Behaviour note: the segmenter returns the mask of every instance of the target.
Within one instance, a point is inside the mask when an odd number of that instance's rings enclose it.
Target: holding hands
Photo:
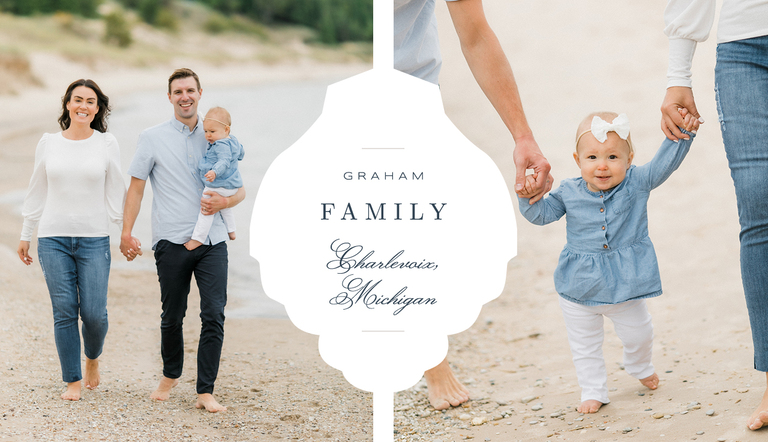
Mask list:
[[[143,252],[141,250],[141,244],[138,238],[129,235],[127,236],[121,236],[120,250],[122,254],[126,257],[128,261],[132,261],[139,255],[143,255]]]
[[[661,124],[661,128],[668,139],[675,141],[682,139],[689,139],[688,136],[680,131],[678,127],[682,127],[689,131],[697,129],[699,124],[705,122],[698,113],[691,88],[689,87],[676,86],[668,88],[663,102],[661,108],[662,115]],[[681,111],[684,110],[692,117],[688,122]]]
[[[514,152],[514,160],[516,167],[516,182],[515,191],[521,198],[530,198],[530,204],[533,204],[540,199],[551,190],[554,180],[552,176],[549,172],[551,167],[532,136],[516,139],[516,146]],[[525,176],[526,169],[531,169],[534,171],[532,175]]]

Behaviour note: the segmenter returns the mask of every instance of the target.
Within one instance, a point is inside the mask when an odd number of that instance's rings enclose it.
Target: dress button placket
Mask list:
[[[603,249],[608,249],[609,247],[607,243],[607,241],[606,234],[604,233],[603,236],[606,241],[606,243],[603,244]],[[604,232],[606,231],[606,226],[602,224],[601,229]],[[604,213],[605,212],[605,208],[603,207],[600,208],[600,213]],[[603,199],[604,195],[602,193],[598,196],[602,199]]]

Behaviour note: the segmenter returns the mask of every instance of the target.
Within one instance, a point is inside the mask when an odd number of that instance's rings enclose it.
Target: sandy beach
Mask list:
[[[517,215],[518,254],[508,265],[506,287],[497,299],[486,305],[473,327],[450,338],[449,362],[471,392],[471,402],[446,411],[435,411],[428,405],[425,381],[395,396],[395,441],[610,441],[628,438],[641,441],[752,441],[764,438],[764,431],[750,432],[744,424],[764,392],[765,375],[752,369],[752,340],[740,279],[736,202],[721,139],[713,92],[714,40],[699,45],[694,65],[694,92],[704,123],[683,166],[652,195],[649,205],[650,232],[660,263],[664,295],[648,301],[655,329],[654,362],[662,384],[653,393],[623,371],[620,342],[608,324],[604,348],[612,403],[590,416],[575,412],[580,395],[552,277],[565,237],[565,222],[537,228]],[[35,146],[42,132],[55,132],[61,93],[74,78],[94,77],[117,106],[140,93],[164,94],[165,81],[175,65],[112,69],[108,66],[88,66],[40,52],[31,58],[33,73],[43,83],[0,98],[0,157],[4,165],[0,181],[0,370],[4,373],[0,401],[0,439],[15,441],[49,440],[164,441],[372,441],[372,395],[355,388],[318,356],[317,337],[301,332],[286,319],[261,317],[245,296],[230,296],[227,312],[248,311],[227,318],[221,368],[215,394],[228,413],[211,414],[194,409],[195,354],[199,330],[197,289],[192,289],[185,327],[185,372],[170,401],[160,403],[148,398],[161,376],[159,287],[150,253],[128,266],[116,247],[117,229],[112,230],[113,260],[109,296],[110,329],[101,362],[102,384],[97,391],[85,391],[81,402],[66,402],[58,398],[63,389],[54,342],[50,301],[39,264],[24,268],[15,253],[21,226],[21,205],[32,170]],[[557,180],[579,174],[571,156],[576,126],[588,112],[610,110],[629,114],[638,165],[649,161],[662,141],[659,110],[666,84],[667,38],[662,32],[664,1],[611,4],[595,0],[550,3],[485,0],[485,11],[514,68],[528,120]],[[511,190],[514,183],[513,140],[475,82],[465,62],[445,6],[438,1],[437,9],[444,63],[440,82],[446,112],[457,127],[496,162]],[[336,81],[368,68],[362,63],[335,64],[306,60],[279,64],[237,63],[218,67],[191,60],[208,90]],[[246,226],[256,193],[250,191],[238,214]],[[128,135],[120,141],[124,156],[135,149]],[[258,268],[255,261],[245,264],[249,273]]]

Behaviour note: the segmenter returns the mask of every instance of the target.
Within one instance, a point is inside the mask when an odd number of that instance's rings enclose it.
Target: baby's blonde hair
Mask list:
[[[580,139],[585,133],[590,132],[592,119],[596,116],[607,122],[612,122],[618,115],[616,112],[600,111],[598,112],[594,112],[585,117],[579,125],[576,134],[576,144],[575,148],[578,153],[578,143]],[[626,141],[629,147],[630,153],[633,153],[633,144],[631,141],[631,134],[628,134]]]
[[[228,111],[222,107],[217,106],[209,109],[205,117],[206,120],[210,119],[210,120],[218,122],[226,126],[231,126],[231,117]]]

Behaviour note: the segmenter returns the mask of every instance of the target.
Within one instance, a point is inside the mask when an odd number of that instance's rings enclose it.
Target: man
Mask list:
[[[198,76],[191,70],[183,68],[173,72],[168,81],[168,98],[174,109],[174,119],[145,130],[139,137],[136,153],[128,170],[131,180],[124,208],[124,221],[120,249],[130,262],[141,253],[141,243],[131,233],[139,212],[147,178],[151,180],[153,192],[152,217],[152,242],[161,291],[162,310],[161,321],[161,352],[163,360],[163,377],[150,398],[167,401],[182,372],[184,351],[182,327],[193,273],[199,289],[202,327],[198,347],[197,408],[204,408],[210,412],[227,411],[213,396],[214,383],[217,376],[222,345],[228,262],[226,240],[228,236],[220,216],[216,217],[204,244],[191,252],[182,245],[190,239],[200,210],[207,215],[237,204],[243,200],[245,192],[242,188],[233,196],[226,198],[214,193],[203,195],[203,184],[196,167],[207,149],[202,120],[196,112],[202,92]]]
[[[515,190],[519,193],[523,191],[526,171],[531,168],[536,176],[536,187],[531,194],[520,195],[529,198],[532,205],[551,189],[553,179],[549,173],[550,166],[534,139],[524,114],[513,72],[497,38],[487,21],[483,11],[482,0],[446,0],[450,15],[459,38],[464,56],[477,82],[497,112],[515,140],[514,159],[516,167],[516,181]],[[423,79],[437,84],[441,61],[437,36],[437,25],[434,13],[435,0],[395,0],[394,28],[394,47],[395,68]],[[456,378],[446,359],[437,366],[425,372],[430,402],[435,409],[440,410],[459,405],[469,399],[469,392]]]

